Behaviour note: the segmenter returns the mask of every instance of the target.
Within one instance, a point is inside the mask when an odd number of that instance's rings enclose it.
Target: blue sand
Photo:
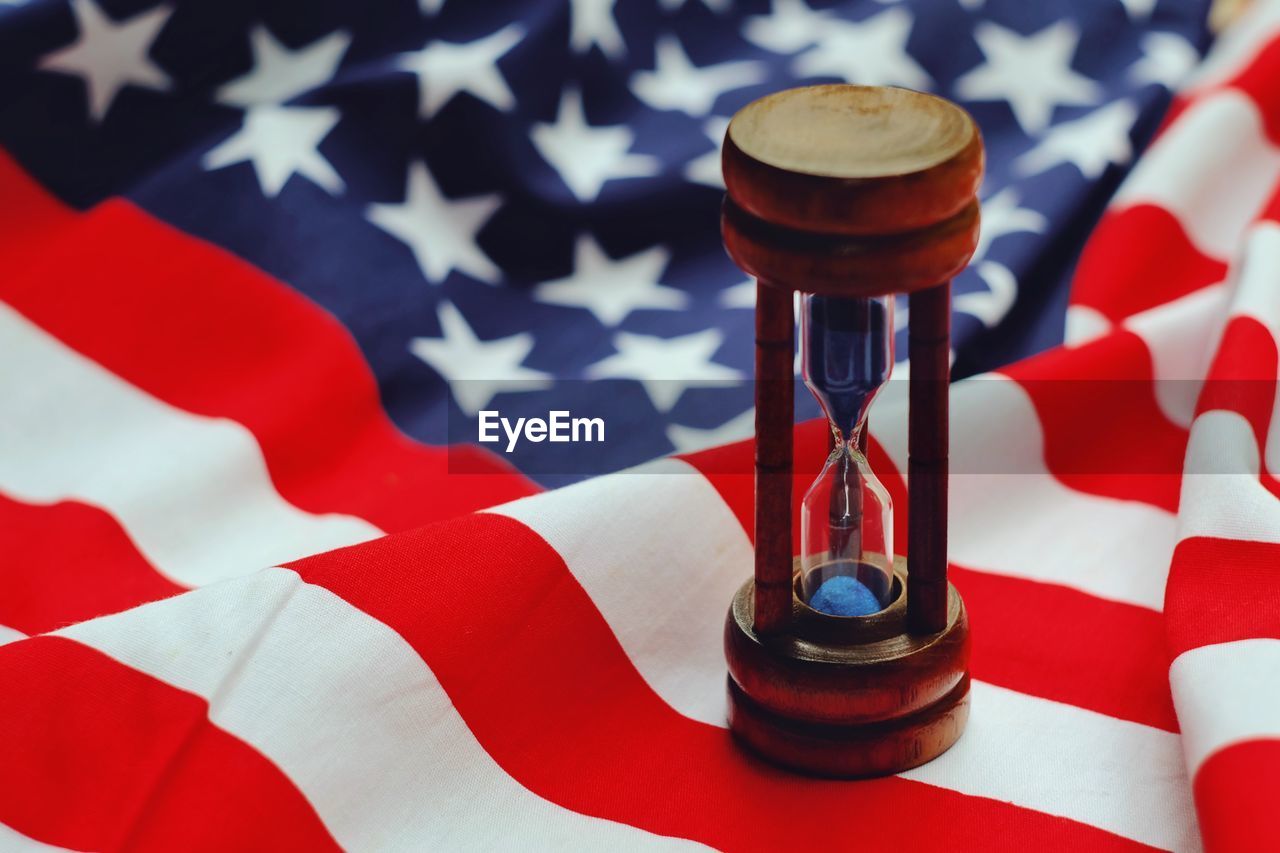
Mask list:
[[[871,396],[887,381],[892,365],[888,357],[888,315],[884,305],[874,299],[815,296],[806,298],[807,322],[808,371],[806,382],[834,424],[848,438]]]
[[[809,606],[821,612],[837,616],[863,616],[875,613],[882,609],[880,602],[868,588],[855,578],[844,575],[837,575],[824,580],[809,601]]]

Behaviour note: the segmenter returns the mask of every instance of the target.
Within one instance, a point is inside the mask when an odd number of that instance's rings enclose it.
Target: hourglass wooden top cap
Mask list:
[[[756,100],[735,114],[726,134],[722,163],[729,199],[746,212],[773,225],[809,232],[861,236],[888,235],[928,227],[956,215],[975,198],[984,166],[980,132],[966,111],[944,99],[906,89],[838,84],[790,89]]]

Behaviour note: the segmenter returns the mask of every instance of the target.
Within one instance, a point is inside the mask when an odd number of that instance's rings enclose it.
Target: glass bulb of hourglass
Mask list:
[[[892,501],[858,447],[870,404],[889,377],[893,362],[892,298],[836,298],[808,294],[803,298],[801,351],[803,379],[820,404],[830,423],[835,445],[822,470],[801,502],[801,593],[812,608],[837,616],[861,616],[877,612],[890,602],[893,578]]]

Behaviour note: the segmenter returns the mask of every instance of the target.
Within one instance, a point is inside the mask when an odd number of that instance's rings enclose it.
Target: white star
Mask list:
[[[814,43],[822,30],[832,21],[827,11],[814,11],[802,0],[773,0],[771,14],[749,17],[743,27],[743,37],[762,48],[777,53],[794,53]]]
[[[662,412],[669,412],[688,387],[732,387],[742,376],[737,370],[711,361],[711,356],[723,345],[723,335],[719,330],[713,328],[671,339],[618,331],[614,338],[614,345],[618,352],[595,363],[586,372],[590,378],[622,378],[639,380],[657,409]]]
[[[860,22],[830,20],[817,33],[818,43],[793,61],[793,72],[802,77],[838,77],[848,82],[866,85],[897,85],[926,90],[931,84],[931,78],[907,51],[906,45],[913,23],[912,17],[906,9],[894,7]]]
[[[515,99],[497,64],[498,59],[515,46],[524,35],[524,29],[517,24],[511,24],[485,37],[461,44],[436,41],[418,51],[400,54],[396,66],[417,75],[421,118],[428,119],[456,94],[465,91],[504,112],[514,107]]]
[[[709,113],[718,97],[724,93],[761,82],[765,77],[765,65],[756,61],[734,61],[699,67],[691,62],[675,36],[665,35],[659,37],[655,46],[656,62],[654,71],[641,70],[632,75],[630,86],[637,97],[656,110],[681,110],[695,117]]]
[[[717,13],[721,13],[726,11],[732,7],[732,0],[702,0],[703,4],[709,9]],[[673,11],[686,5],[690,0],[661,0],[661,6],[666,11]]]
[[[712,447],[718,447],[751,437],[754,433],[755,408],[750,408],[720,426],[708,429],[690,427],[677,424],[669,424],[666,429],[667,437],[678,453],[688,453]]]
[[[172,80],[148,56],[149,49],[173,12],[167,5],[160,5],[117,24],[90,0],[71,0],[71,7],[76,19],[78,36],[74,42],[43,57],[38,64],[42,69],[80,76],[85,83],[89,116],[100,123],[104,119],[120,90],[130,84],[161,91],[169,90]]]
[[[714,146],[711,150],[689,161],[684,168],[684,174],[687,180],[696,183],[702,184],[723,190],[724,186],[721,161],[721,150],[729,122],[725,117],[713,116],[706,120],[702,128]]]
[[[1145,18],[1150,16],[1156,4],[1156,0],[1120,0],[1121,4],[1125,7],[1126,11],[1131,19]]]
[[[982,8],[985,4],[985,0],[959,0],[961,6],[967,10],[971,11],[975,11]]]
[[[493,284],[497,282],[500,271],[476,244],[476,235],[501,203],[499,196],[492,194],[453,200],[446,199],[439,190],[423,162],[415,161],[410,164],[404,202],[396,204],[374,204],[367,209],[366,217],[373,223],[405,243],[412,250],[425,278],[434,285],[442,282],[452,270],[459,270],[477,279]]]
[[[987,61],[958,78],[954,89],[961,98],[971,101],[1006,100],[1023,131],[1032,136],[1048,127],[1055,105],[1088,105],[1098,101],[1103,91],[1096,82],[1072,69],[1070,64],[1079,42],[1080,35],[1075,25],[1067,21],[1059,21],[1028,37],[987,21],[978,22],[974,35]]]
[[[248,160],[252,162],[264,195],[275,197],[294,173],[301,174],[331,193],[341,192],[346,185],[331,165],[316,148],[340,119],[338,110],[331,107],[259,106],[249,108],[239,131],[205,154],[202,164],[206,170],[213,170]]]
[[[588,309],[605,326],[615,326],[633,311],[644,309],[678,310],[687,306],[690,297],[684,291],[659,284],[658,280],[670,259],[670,253],[659,245],[616,261],[610,259],[590,235],[581,235],[576,242],[574,270],[571,276],[537,285],[534,298],[546,303]]]
[[[486,407],[497,394],[510,391],[534,391],[550,388],[549,374],[521,365],[534,346],[534,336],[528,332],[522,332],[503,338],[487,341],[479,340],[457,307],[444,301],[440,306],[438,316],[442,331],[442,338],[414,337],[408,345],[412,353],[431,367],[449,383],[450,390],[460,409],[471,417]]]
[[[593,201],[598,195],[604,183],[614,178],[645,177],[659,173],[660,163],[654,156],[628,153],[635,136],[627,125],[597,127],[588,125],[584,112],[580,91],[567,87],[562,95],[555,124],[538,123],[531,129],[531,139],[541,155],[560,175],[574,195],[582,202]]]
[[[570,15],[571,19],[570,46],[574,52],[585,53],[594,45],[598,45],[606,57],[615,59],[625,54],[626,48],[613,16],[613,10],[616,0],[570,0]]]
[[[1136,109],[1129,101],[1123,99],[1092,111],[1081,118],[1056,125],[1044,135],[1036,146],[1015,160],[1015,170],[1022,174],[1039,173],[1062,163],[1073,163],[1083,176],[1090,179],[1099,177],[1111,163],[1124,164],[1133,156],[1129,134],[1138,117]]]
[[[757,282],[753,279],[749,279],[724,289],[718,294],[717,301],[722,307],[733,308],[746,308],[755,309],[757,302]]]
[[[231,106],[246,107],[264,104],[281,104],[325,84],[331,80],[352,39],[347,32],[339,30],[296,50],[291,50],[276,40],[266,28],[260,25],[251,30],[249,39],[255,63],[250,71],[220,87],[216,95],[217,101]]]
[[[973,315],[988,328],[995,326],[1006,315],[1013,305],[1017,294],[1017,282],[1012,272],[1004,265],[990,261],[982,261],[974,267],[975,271],[988,287],[985,291],[975,291],[956,295],[954,302],[954,310]]]
[[[425,15],[436,16],[442,9],[447,0],[419,0],[420,11]]]
[[[1035,210],[1019,206],[1020,198],[1014,187],[1006,187],[982,203],[981,222],[979,240],[972,260],[975,264],[984,257],[992,241],[1003,235],[1022,232],[1043,233],[1048,226],[1048,222],[1044,216]]]
[[[1161,85],[1173,91],[1186,77],[1199,60],[1199,55],[1194,45],[1181,36],[1174,33],[1160,32],[1149,32],[1143,35],[1142,47],[1145,55],[1132,65],[1129,72],[1130,81],[1140,85],[1151,83]]]

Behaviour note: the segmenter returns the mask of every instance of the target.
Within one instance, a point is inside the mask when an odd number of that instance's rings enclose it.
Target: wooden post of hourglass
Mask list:
[[[942,99],[902,89],[832,85],[790,90],[753,102],[735,116],[726,135],[723,163],[727,193],[721,222],[726,249],[740,266],[758,279],[757,332],[755,574],[734,599],[726,625],[731,730],[743,743],[774,761],[805,771],[846,777],[892,773],[927,761],[949,748],[962,732],[968,713],[968,626],[963,601],[946,579],[947,393],[951,277],[965,266],[976,245],[983,152],[979,131],[964,111]],[[910,360],[908,565],[897,560],[890,604],[870,617],[839,617],[815,611],[799,596],[791,527],[794,318],[794,292],[849,298],[910,294],[909,349]]]
[[[767,634],[785,629],[790,619],[792,607],[792,533],[790,523],[792,495],[792,431],[794,416],[794,333],[793,298],[791,290],[763,283],[757,284],[756,349],[756,396],[755,419],[757,437],[755,459],[756,494],[755,519],[755,578],[754,627],[757,632]],[[788,519],[785,525],[778,524],[777,519]]]
[[[945,629],[948,592],[946,547],[949,426],[948,395],[950,348],[950,281],[911,294],[909,304],[909,357],[912,373],[909,390],[908,463],[909,500],[908,563],[908,624],[913,633],[930,634]],[[915,518],[928,519],[928,523],[912,523]]]

